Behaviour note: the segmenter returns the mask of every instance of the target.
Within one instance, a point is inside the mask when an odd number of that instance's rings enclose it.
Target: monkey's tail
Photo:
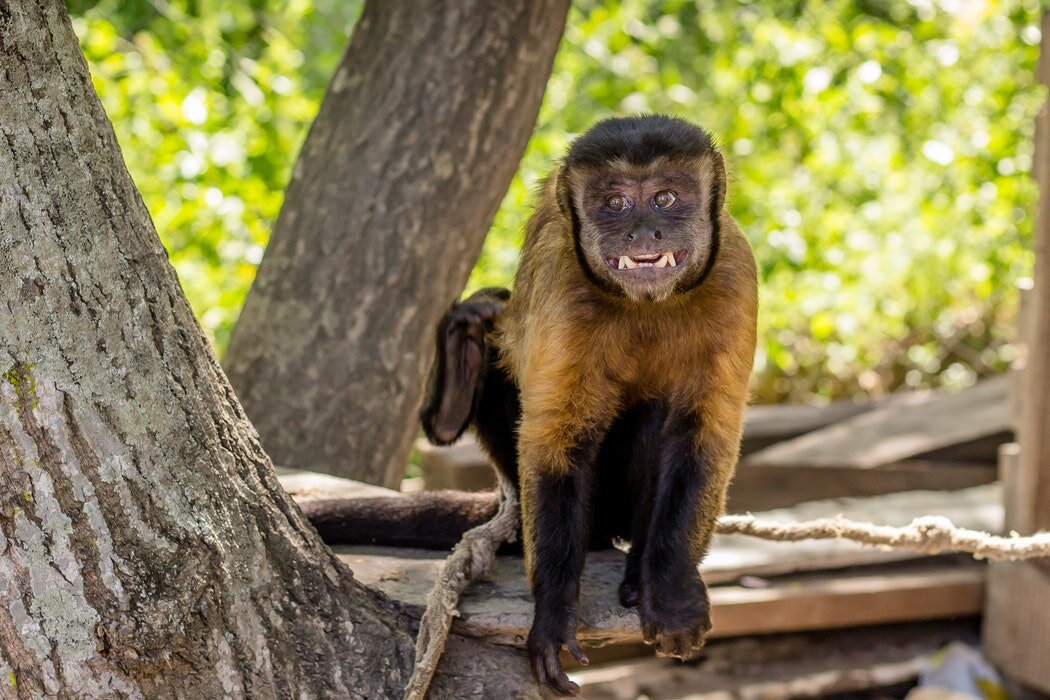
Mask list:
[[[299,505],[325,542],[330,545],[375,545],[443,550],[450,549],[458,543],[466,531],[491,519],[498,509],[498,492],[433,491],[393,496],[349,499],[329,499],[305,501]]]

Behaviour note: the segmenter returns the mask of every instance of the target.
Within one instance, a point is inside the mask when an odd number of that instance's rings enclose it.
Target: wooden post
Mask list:
[[[1040,192],[1035,231],[1035,285],[1030,296],[1030,326],[1026,329],[1027,353],[1019,430],[1020,458],[1006,500],[1012,510],[1007,519],[1013,527],[1023,533],[1050,529],[1050,108],[1045,104],[1037,118],[1034,169]],[[987,654],[1009,676],[1041,691],[1050,693],[1050,559],[991,565],[984,623],[984,644]],[[1039,66],[1040,80],[1050,85],[1050,12],[1044,12],[1042,19],[1042,48]]]

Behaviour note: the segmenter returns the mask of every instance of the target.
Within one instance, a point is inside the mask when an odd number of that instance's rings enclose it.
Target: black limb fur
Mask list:
[[[558,654],[564,645],[582,664],[587,661],[575,638],[580,581],[589,538],[594,462],[599,445],[595,442],[580,446],[571,457],[572,468],[563,474],[541,473],[530,487],[530,493],[521,495],[533,503],[534,561],[531,581],[535,607],[534,619],[526,644],[536,678],[540,683],[564,695],[577,694],[579,687],[569,680],[558,660]]]

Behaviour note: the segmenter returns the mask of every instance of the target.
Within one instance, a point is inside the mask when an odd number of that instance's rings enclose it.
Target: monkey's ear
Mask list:
[[[727,178],[725,164],[723,157],[718,151],[713,151],[712,168],[713,173],[712,186],[712,199],[715,204],[713,211],[720,212],[724,205],[726,196]]]
[[[568,170],[567,166],[563,166],[557,171],[555,186],[555,196],[559,209],[564,217],[570,221],[574,221],[573,212],[572,192],[568,174]]]

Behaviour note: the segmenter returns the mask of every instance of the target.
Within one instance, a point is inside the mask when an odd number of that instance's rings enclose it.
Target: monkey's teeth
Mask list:
[[[666,259],[670,267],[676,267],[677,263],[673,253],[670,252],[665,255],[665,259]]]
[[[628,256],[620,256],[618,263],[618,269],[621,270],[626,269],[628,264],[628,260],[629,260]]]
[[[668,266],[669,262],[667,255],[663,255],[655,264],[655,267],[660,268],[665,268]]]
[[[629,256],[621,256],[619,264],[621,269],[636,269],[640,266]]]

